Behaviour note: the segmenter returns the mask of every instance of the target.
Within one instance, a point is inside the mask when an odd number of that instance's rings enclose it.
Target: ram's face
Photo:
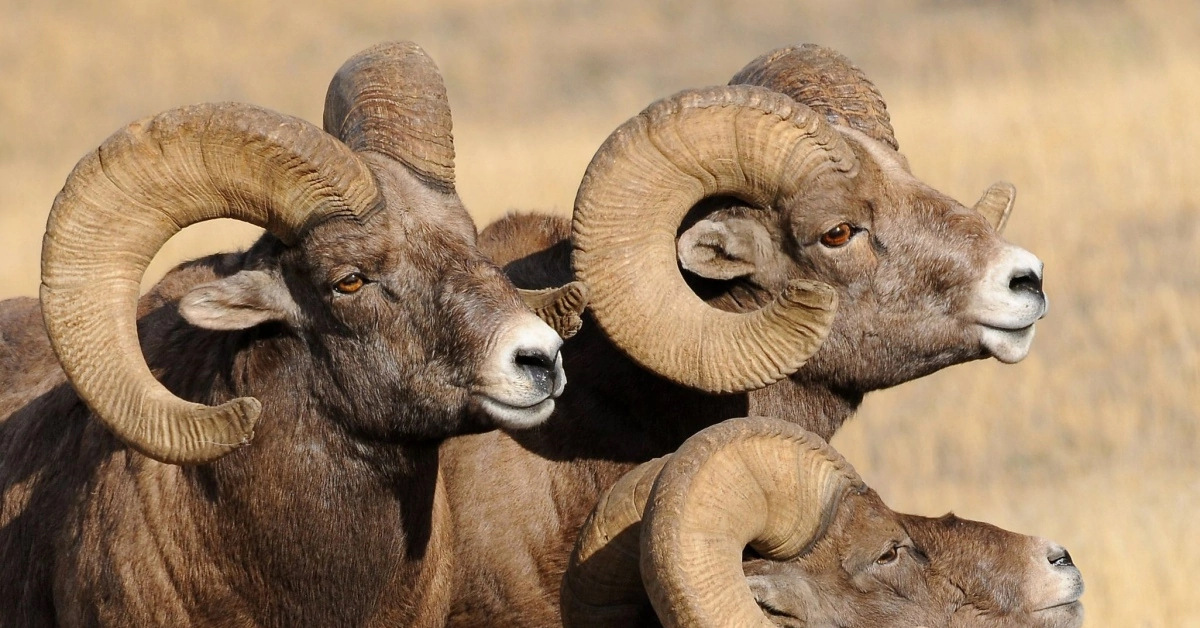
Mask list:
[[[259,266],[199,287],[183,300],[183,313],[195,324],[217,329],[244,329],[267,324],[283,325],[306,344],[316,382],[308,393],[352,432],[374,440],[440,438],[449,434],[501,426],[520,428],[547,419],[565,382],[558,352],[562,339],[524,306],[515,289],[475,246],[475,226],[456,197],[430,188],[382,157],[368,156],[381,190],[384,207],[363,220],[340,217],[314,227],[298,244],[263,255]]]
[[[715,300],[731,310],[767,304],[794,279],[812,279],[832,286],[838,294],[837,310],[829,336],[798,377],[817,377],[859,391],[891,386],[959,362],[993,356],[1005,362],[1016,362],[1028,354],[1035,323],[1046,313],[1047,303],[1042,291],[1042,264],[1033,254],[1005,242],[982,214],[943,195],[911,176],[898,153],[859,133],[841,129],[859,159],[859,170],[851,177],[834,172],[812,180],[801,196],[782,200],[777,208],[752,208],[736,205],[716,210],[680,236],[681,264],[706,281],[709,292],[726,291]]]
[[[831,362],[846,370],[845,364],[856,363],[858,372],[839,373],[867,389],[893,385],[963,361],[993,356],[1005,362],[1016,362],[1028,354],[1035,323],[1047,310],[1042,290],[1042,263],[1033,254],[1005,242],[983,215],[934,190],[910,175],[895,152],[860,134],[847,132],[847,139],[860,155],[862,170],[847,194],[838,202],[811,212],[790,211],[790,232],[800,251],[801,272],[812,272],[839,290],[839,313],[823,351],[817,354],[813,369]],[[840,237],[848,229],[850,238]]]
[[[347,389],[343,402],[354,409],[352,416],[371,419],[375,424],[362,427],[385,436],[390,429],[411,430],[414,424],[427,425],[419,433],[431,437],[497,425],[517,428],[537,423],[548,417],[565,382],[558,352],[562,339],[528,310],[499,269],[482,255],[475,246],[475,226],[456,197],[427,189],[397,170],[382,166],[376,170],[389,207],[363,226],[348,222],[311,239],[304,254],[304,279],[315,298],[309,307],[318,333],[313,337],[331,362],[330,375],[346,380],[337,390]]]
[[[884,625],[971,628],[1014,628],[1021,625],[1042,628],[1071,628],[1082,624],[1082,579],[1064,549],[1052,543],[950,515],[934,519],[894,513],[871,490],[845,499],[826,535],[804,556],[789,562],[753,560],[745,564],[749,586],[764,613],[779,626],[835,625],[849,627]]]
[[[912,515],[899,515],[899,519],[929,562],[930,580],[942,590],[939,597],[950,601],[947,606],[953,609],[947,625],[954,627],[990,626],[1048,628],[1071,628],[1083,624],[1083,608],[1079,600],[1084,590],[1082,576],[1065,548],[1046,539],[1013,533],[985,523],[961,519],[951,514],[938,518],[929,518]]]

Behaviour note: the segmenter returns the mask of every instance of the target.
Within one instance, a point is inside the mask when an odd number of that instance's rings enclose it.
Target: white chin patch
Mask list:
[[[981,334],[981,345],[994,357],[1003,363],[1010,364],[1018,362],[1028,356],[1035,333],[1034,325],[1016,330],[1009,330],[983,326]]]
[[[540,402],[528,407],[519,407],[510,405],[489,397],[480,397],[479,402],[480,406],[494,421],[497,427],[504,429],[522,430],[534,427],[546,421],[554,411],[555,403],[554,398],[547,398]]]

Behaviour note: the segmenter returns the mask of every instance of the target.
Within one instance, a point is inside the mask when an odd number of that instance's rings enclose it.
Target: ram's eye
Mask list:
[[[890,564],[896,561],[899,555],[898,546],[893,545],[876,559],[876,564],[881,565],[885,565]]]
[[[343,294],[352,294],[358,291],[365,285],[366,281],[365,277],[358,273],[351,273],[334,282],[333,288],[337,292]]]
[[[835,248],[843,246],[849,242],[858,229],[849,223],[844,222],[837,225],[820,236],[820,241],[825,247]]]

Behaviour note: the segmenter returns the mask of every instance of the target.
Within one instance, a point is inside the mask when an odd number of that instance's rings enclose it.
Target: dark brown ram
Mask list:
[[[899,152],[879,92],[841,54],[809,45],[771,53],[751,63],[734,81],[758,83],[687,91],[654,104],[616,130],[595,155],[580,185],[573,220],[516,214],[483,231],[480,244],[521,288],[547,288],[578,278],[589,287],[592,317],[563,353],[572,383],[549,422],[535,430],[453,438],[442,447],[442,463],[455,524],[455,601],[450,625],[554,625],[558,620],[558,586],[577,533],[600,493],[635,465],[673,451],[691,434],[726,419],[750,415],[778,416],[828,438],[856,409],[867,392],[901,383],[957,363],[993,356],[1010,363],[1027,355],[1035,323],[1045,312],[1041,261],[998,235],[1012,207],[1012,186],[994,185],[972,209],[915,179]]]
[[[756,417],[728,421],[694,435],[677,453],[636,467],[603,496],[582,532],[563,586],[563,624],[572,628],[632,627],[709,628],[745,626],[876,628],[881,626],[940,628],[1077,628],[1083,622],[1083,581],[1068,552],[1058,544],[948,515],[937,519],[897,513],[888,508],[838,453],[813,433],[779,420]],[[743,560],[747,546],[754,558]]]
[[[52,208],[44,243],[41,306],[29,299],[0,303],[0,585],[0,624],[24,626],[183,625],[411,625],[445,614],[448,574],[441,572],[448,522],[444,492],[435,484],[438,440],[453,433],[534,426],[549,416],[564,384],[558,335],[524,306],[518,293],[476,246],[476,230],[455,191],[450,113],[438,69],[419,47],[387,43],[355,56],[336,74],[327,96],[324,130],[297,119],[248,105],[208,104],[168,111],[118,131],[77,165]],[[139,302],[139,282],[146,266],[167,238],[187,225],[215,217],[233,217],[265,227],[268,232],[247,252],[212,256],[178,267]],[[553,298],[537,296],[555,314]]]

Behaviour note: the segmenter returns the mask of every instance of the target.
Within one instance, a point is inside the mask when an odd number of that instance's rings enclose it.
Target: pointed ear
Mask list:
[[[756,271],[761,260],[760,248],[764,243],[769,244],[769,235],[764,227],[751,220],[743,218],[726,218],[701,220],[682,234],[677,241],[677,251],[679,262],[683,268],[700,276],[711,279],[726,280],[749,275]]]
[[[800,619],[810,619],[806,609],[818,607],[818,597],[809,582],[807,582],[798,571],[794,573],[781,573],[746,576],[746,582],[760,607],[770,608]]]
[[[215,330],[244,330],[269,321],[293,321],[297,319],[298,308],[287,290],[282,278],[274,273],[256,270],[244,270],[231,276],[195,287],[179,301],[179,311],[188,322],[198,327]]]

